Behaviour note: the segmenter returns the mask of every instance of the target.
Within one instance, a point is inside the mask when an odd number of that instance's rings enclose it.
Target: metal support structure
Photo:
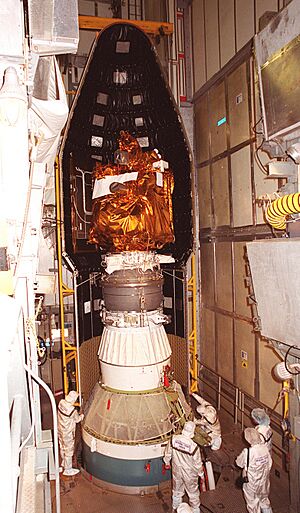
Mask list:
[[[101,30],[114,23],[130,23],[136,26],[145,32],[149,35],[169,35],[173,34],[174,29],[172,23],[164,22],[158,21],[160,22],[141,20],[129,20],[113,18],[103,18],[95,16],[79,15],[79,28],[87,30],[94,30],[96,31]]]
[[[290,485],[290,513],[298,513],[300,510],[300,488],[299,477],[300,455],[300,441],[298,437],[293,436],[289,442],[290,463],[289,467]],[[299,375],[293,376],[294,380],[295,389],[290,389],[288,395],[288,413],[292,436],[296,431],[296,419],[299,419],[300,412],[299,399],[298,393],[300,380],[299,379]],[[287,404],[287,398],[285,401],[285,409]]]
[[[187,289],[189,296],[192,300],[191,327],[188,338],[189,342],[190,368],[190,393],[197,392],[198,390],[198,377],[197,344],[197,283],[196,278],[195,259],[195,255],[192,255],[191,260],[191,275],[188,281]]]
[[[64,308],[64,298],[74,294],[74,290],[67,287],[67,286],[63,281],[62,269],[63,269],[62,238],[61,225],[62,221],[61,212],[61,199],[60,176],[60,167],[58,162],[55,163],[55,182],[56,204],[56,214],[57,236],[57,251],[58,273],[59,301],[60,324],[62,359],[63,382],[64,392],[66,395],[69,391],[69,385],[68,368],[73,363],[74,367],[76,390],[79,390],[78,367],[78,354],[77,347],[71,344],[66,340],[64,327],[65,323]]]

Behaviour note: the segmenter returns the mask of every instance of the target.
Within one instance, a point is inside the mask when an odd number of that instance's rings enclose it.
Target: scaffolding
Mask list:
[[[55,165],[55,180],[56,202],[56,213],[57,235],[57,254],[58,276],[59,304],[60,330],[61,341],[62,361],[63,383],[64,394],[68,393],[70,389],[70,375],[72,374],[74,378],[75,388],[78,392],[80,388],[79,378],[78,357],[78,349],[77,345],[72,344],[66,339],[65,332],[65,321],[64,302],[65,298],[72,295],[74,299],[74,290],[68,287],[63,280],[63,264],[62,241],[62,235],[61,226],[62,222],[61,209],[61,198],[60,175],[60,168],[58,160]]]
[[[197,340],[197,283],[196,276],[195,259],[195,255],[191,255],[191,275],[188,280],[187,289],[188,297],[188,301],[191,301],[192,309],[190,319],[191,328],[189,331],[188,339],[189,345],[189,357],[190,365],[189,363],[190,381],[190,392],[191,394],[198,391],[198,367]]]

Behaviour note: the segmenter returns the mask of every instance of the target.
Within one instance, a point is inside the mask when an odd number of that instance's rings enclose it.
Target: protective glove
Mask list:
[[[199,469],[198,475],[202,480],[205,476],[203,468],[203,466]]]
[[[84,416],[83,412],[80,416],[80,420],[81,422],[84,418]]]

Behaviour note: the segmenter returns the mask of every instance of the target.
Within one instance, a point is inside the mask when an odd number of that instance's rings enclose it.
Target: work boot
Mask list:
[[[67,469],[66,468],[63,472],[63,475],[68,476],[73,476],[79,473],[80,471],[79,469],[71,468]]]
[[[79,473],[81,471],[78,469],[76,469],[72,467],[72,457],[65,457],[65,459],[64,464],[65,462],[64,468],[63,475],[68,476],[73,476]]]
[[[261,513],[273,513],[272,510],[272,508],[270,507],[266,508],[261,508]]]

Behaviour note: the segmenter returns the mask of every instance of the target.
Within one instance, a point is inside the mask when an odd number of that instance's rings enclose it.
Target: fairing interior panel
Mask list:
[[[77,94],[72,106],[62,150],[64,213],[64,233],[66,249],[78,266],[93,269],[99,265],[99,255],[93,245],[87,243],[91,217],[91,205],[92,175],[96,162],[104,164],[114,162],[114,153],[117,148],[120,131],[125,130],[137,138],[143,151],[157,149],[164,160],[168,161],[174,175],[173,203],[175,242],[167,245],[162,251],[173,255],[178,262],[185,262],[192,248],[191,179],[191,164],[189,151],[177,109],[160,66],[157,56],[149,38],[139,29],[129,24],[117,23],[102,31],[93,47],[81,80]]]

